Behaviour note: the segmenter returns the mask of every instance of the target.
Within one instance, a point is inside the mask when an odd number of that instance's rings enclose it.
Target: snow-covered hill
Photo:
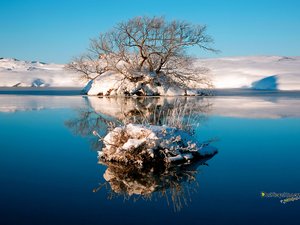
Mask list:
[[[231,57],[207,59],[199,59],[197,63],[202,66],[209,68],[215,88],[242,88],[265,89],[288,90],[300,90],[300,57],[263,56],[255,57]],[[9,87],[17,86],[22,87],[48,86],[51,87],[84,87],[85,84],[78,80],[80,75],[64,70],[64,64],[48,64],[34,61],[30,62],[13,59],[0,58],[0,86]]]
[[[82,87],[85,85],[77,79],[80,75],[64,70],[64,64],[49,64],[41,62],[33,61],[22,61],[15,59],[0,58],[0,86],[3,87]]]
[[[198,63],[210,69],[213,79],[214,86],[217,88],[243,88],[287,90],[300,90],[300,57],[263,56],[258,56],[254,57],[231,57],[211,59],[200,59]]]

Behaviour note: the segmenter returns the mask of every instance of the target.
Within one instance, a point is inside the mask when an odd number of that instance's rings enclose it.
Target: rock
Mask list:
[[[89,95],[115,96],[113,95],[126,96],[128,95],[133,96],[182,96],[187,95],[187,90],[176,86],[175,84],[170,85],[168,82],[162,79],[158,81],[154,81],[154,78],[149,79],[147,75],[144,80],[136,81],[132,81],[123,78],[125,77],[121,74],[110,72],[106,72],[106,73],[87,83],[83,91]],[[189,95],[198,95],[197,90],[188,90]]]
[[[162,163],[187,162],[201,157],[211,156],[217,153],[217,151],[214,147],[200,144],[196,141],[192,135],[182,130],[175,128],[164,126],[157,126],[134,124],[129,124],[127,125],[115,128],[106,135],[103,140],[105,147],[98,153],[100,160],[118,162],[126,164],[135,164],[141,166],[150,163]]]

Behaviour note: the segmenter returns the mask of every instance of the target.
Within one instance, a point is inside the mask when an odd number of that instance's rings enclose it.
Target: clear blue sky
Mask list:
[[[114,0],[0,0],[0,57],[12,57],[25,60],[36,60],[63,63],[70,61],[72,57],[84,52],[88,46],[90,38],[96,37],[99,32],[107,31],[116,23],[129,18],[142,15],[153,16],[164,16],[168,19],[178,19],[208,26],[208,33],[214,37],[215,41],[214,47],[222,51],[219,55],[215,55],[204,53],[197,49],[193,49],[192,53],[197,56],[208,57],[254,55],[284,55],[291,56],[300,55],[300,0]]]

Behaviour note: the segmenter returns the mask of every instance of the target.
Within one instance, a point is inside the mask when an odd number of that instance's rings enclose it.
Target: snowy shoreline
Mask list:
[[[201,59],[197,59],[196,65],[208,68],[210,71],[208,75],[212,78],[212,83],[215,88],[214,95],[237,95],[241,94],[245,95],[249,94],[266,93],[251,90],[262,90],[275,91],[276,93],[290,91],[300,91],[300,56],[289,57],[281,56],[248,56],[246,57],[232,57]],[[46,90],[54,88],[66,89],[73,88],[83,89],[87,82],[80,81],[80,74],[72,72],[66,70],[64,64],[45,63],[36,61],[25,61],[14,59],[0,58],[0,92],[6,91],[6,93],[21,90],[23,91]],[[99,88],[96,84],[94,88],[91,92],[91,96],[99,94]],[[165,95],[181,95],[173,91]],[[34,89],[36,88],[47,88],[45,89]]]
[[[56,96],[65,95],[80,95],[85,96],[81,94],[81,89],[77,87],[0,87],[0,95],[58,95]],[[226,89],[212,89],[212,96],[263,96],[294,97],[300,97],[300,90],[256,90],[252,89],[232,88]],[[152,98],[159,97],[166,97],[164,96],[139,96],[142,97]],[[166,96],[169,97],[198,97],[196,96]],[[121,98],[125,96],[109,96],[114,97]],[[100,97],[107,97],[105,96],[97,96]],[[133,95],[132,98],[136,98]],[[205,96],[208,97],[210,96]]]

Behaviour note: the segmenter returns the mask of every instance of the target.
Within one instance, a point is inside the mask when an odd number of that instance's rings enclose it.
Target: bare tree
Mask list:
[[[108,71],[108,68],[104,61],[100,60],[93,60],[95,59],[91,57],[91,55],[86,54],[88,55],[83,55],[79,57],[74,58],[72,62],[66,65],[66,69],[71,70],[77,72],[81,74],[81,79],[85,81],[88,80],[93,80],[95,79],[107,71]]]
[[[208,72],[206,68],[197,68],[193,66],[194,58],[190,57],[187,52],[188,47],[197,46],[201,49],[208,51],[217,52],[209,46],[213,41],[211,37],[206,34],[206,26],[196,25],[191,24],[184,21],[174,21],[168,22],[162,17],[145,17],[136,17],[125,22],[120,23],[115,26],[112,31],[100,34],[97,38],[91,40],[90,47],[87,55],[76,59],[73,63],[68,64],[68,68],[81,73],[83,78],[92,79],[101,75],[107,71],[114,71],[123,74],[124,78],[134,82],[141,81],[148,82],[163,79],[169,82],[174,82],[182,86],[184,86],[191,82],[196,82],[209,84],[207,77],[203,76]]]

